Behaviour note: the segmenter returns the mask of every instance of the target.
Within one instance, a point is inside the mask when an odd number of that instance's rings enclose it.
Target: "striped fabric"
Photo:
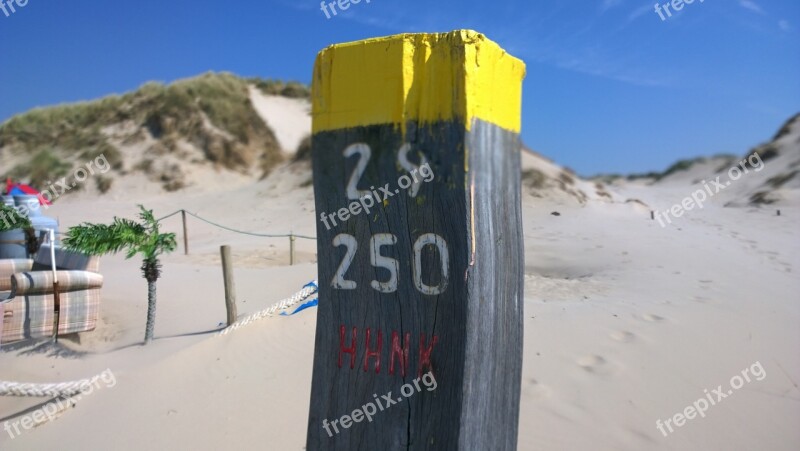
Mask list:
[[[53,275],[52,271],[33,271],[29,272],[17,273],[11,276],[12,291],[15,295],[26,294],[43,294],[52,293],[53,289]],[[103,277],[101,274],[84,271],[68,271],[60,270],[56,272],[60,292],[76,291],[102,287]]]
[[[11,277],[14,273],[26,271],[31,271],[33,264],[33,260],[27,259],[0,259],[0,292],[11,290]]]
[[[53,275],[51,271],[49,246],[42,246],[34,261],[23,260],[18,263],[1,263],[7,268],[19,266],[20,271],[5,277],[10,295],[0,297],[0,343],[8,343],[21,340],[49,337],[53,335],[54,302],[53,285]],[[99,268],[99,258],[66,251],[56,248],[55,253],[58,272],[60,308],[59,335],[93,330],[96,326],[100,305],[100,292],[103,282],[103,276],[96,272]],[[4,286],[0,284],[0,292]],[[6,262],[12,260],[0,260]]]
[[[1,302],[0,307],[4,313],[0,343],[8,343],[26,339],[33,339],[53,336],[54,295],[50,294],[16,295],[12,300]],[[100,288],[67,292],[60,292],[60,310],[59,335],[87,331],[95,329],[100,307]]]

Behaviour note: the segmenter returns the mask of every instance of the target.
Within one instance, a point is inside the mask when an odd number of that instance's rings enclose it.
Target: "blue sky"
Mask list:
[[[740,154],[768,139],[787,118],[800,111],[800,1],[789,0],[696,0],[663,22],[654,9],[655,0],[435,1],[364,0],[328,20],[316,0],[117,2],[93,0],[62,2],[30,0],[7,17],[0,9],[0,121],[33,107],[89,99],[131,90],[150,80],[170,81],[212,70],[310,82],[315,53],[329,44],[404,32],[448,31],[461,28],[478,30],[527,63],[523,103],[523,138],[530,147],[582,174],[660,170],[680,158],[724,152]]]

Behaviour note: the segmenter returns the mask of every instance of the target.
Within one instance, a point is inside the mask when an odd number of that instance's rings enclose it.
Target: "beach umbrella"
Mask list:
[[[44,198],[44,196],[37,190],[29,185],[21,183],[13,183],[12,179],[7,177],[6,189],[6,193],[11,196],[18,195],[33,195],[37,196],[41,205],[51,205],[51,202]]]

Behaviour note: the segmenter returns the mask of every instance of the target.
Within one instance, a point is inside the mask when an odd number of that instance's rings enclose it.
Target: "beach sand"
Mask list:
[[[523,189],[525,268],[525,330],[519,442],[520,450],[796,450],[800,441],[800,327],[800,239],[800,205],[793,199],[782,204],[780,217],[773,207],[726,208],[724,195],[662,227],[650,218],[649,209],[665,210],[693,192],[687,181],[648,186],[633,182],[614,185],[614,199],[639,199],[642,204],[591,200],[582,205],[565,198],[541,198]],[[139,271],[140,260],[104,256],[100,267],[105,278],[100,326],[95,330],[53,345],[27,343],[5,346],[0,354],[0,380],[50,382],[87,378],[110,368],[117,382],[87,395],[52,421],[24,431],[14,439],[0,428],[1,450],[174,449],[304,449],[309,405],[316,309],[309,309],[293,316],[266,318],[224,336],[214,334],[226,317],[218,246],[228,243],[233,249],[239,315],[251,314],[292,294],[316,277],[316,242],[298,239],[295,266],[289,266],[289,238],[263,238],[231,233],[189,217],[189,256],[180,249],[163,259],[163,275],[159,282],[155,342],[141,347],[146,317],[146,284]],[[59,218],[62,229],[83,221],[110,221],[114,215],[132,218],[141,202],[161,217],[181,208],[227,226],[246,231],[315,235],[316,219],[308,165],[284,165],[266,180],[232,187],[209,178],[202,191],[189,189],[170,194],[116,191],[113,196],[96,198],[89,192],[62,199],[45,213]],[[655,427],[693,403],[758,362],[767,376],[749,382],[666,437]],[[47,399],[0,397],[0,423],[12,422]],[[164,221],[164,230],[175,232],[182,243],[180,214]],[[301,134],[289,130],[281,140],[294,143]]]

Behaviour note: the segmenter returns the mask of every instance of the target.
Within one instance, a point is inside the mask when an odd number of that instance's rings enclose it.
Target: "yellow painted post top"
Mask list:
[[[513,132],[520,132],[522,81],[525,75],[525,65],[482,34],[469,30],[459,30],[447,33],[403,34],[334,45],[322,50],[316,59],[312,89],[313,133],[368,125],[393,124],[405,130],[406,122],[462,121],[468,131],[474,119],[480,119]]]

